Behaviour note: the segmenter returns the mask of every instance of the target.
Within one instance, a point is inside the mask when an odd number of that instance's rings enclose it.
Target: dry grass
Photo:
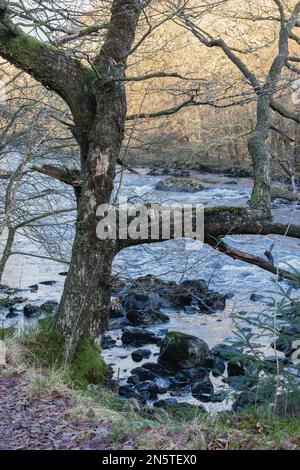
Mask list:
[[[50,395],[54,393],[64,394],[68,395],[72,392],[71,383],[69,372],[69,368],[57,367],[50,367],[47,369],[42,369],[31,367],[25,372],[25,376],[28,382],[27,393],[31,396],[36,394],[41,395]]]

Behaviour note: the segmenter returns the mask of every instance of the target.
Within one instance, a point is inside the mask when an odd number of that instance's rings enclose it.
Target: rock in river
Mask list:
[[[204,190],[204,188],[200,181],[194,178],[181,178],[171,177],[157,183],[155,189],[161,191],[172,191],[181,192],[194,193],[199,192]]]
[[[159,338],[155,336],[155,334],[150,331],[145,330],[140,328],[129,327],[125,327],[122,336],[122,340],[123,344],[130,345],[135,345],[137,346],[145,344],[157,344],[160,340]]]
[[[182,370],[200,367],[211,368],[213,365],[214,358],[206,342],[196,337],[186,334],[178,332],[169,332],[166,336],[161,345],[158,361],[161,365],[171,370]]]
[[[42,313],[41,308],[35,305],[30,304],[26,304],[28,305],[25,305],[23,310],[24,314],[24,316],[29,317],[37,316],[38,315]]]
[[[140,362],[144,359],[148,359],[151,355],[151,351],[147,349],[139,349],[131,353],[132,359],[136,362]]]

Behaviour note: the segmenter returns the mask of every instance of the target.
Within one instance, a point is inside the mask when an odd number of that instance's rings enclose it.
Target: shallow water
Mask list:
[[[223,341],[234,337],[235,323],[232,315],[241,311],[246,312],[247,317],[256,316],[262,311],[272,314],[267,299],[262,302],[254,302],[250,300],[251,293],[258,293],[267,297],[273,296],[276,288],[275,276],[260,269],[232,259],[223,254],[217,253],[205,245],[200,250],[190,251],[190,242],[183,240],[174,240],[158,244],[138,246],[124,250],[116,257],[114,264],[114,272],[127,278],[134,278],[148,274],[154,274],[166,279],[179,281],[183,279],[204,279],[209,282],[210,288],[223,293],[233,293],[233,297],[227,301],[225,311],[210,315],[188,315],[183,312],[166,311],[170,317],[170,323],[153,327],[153,331],[166,330],[177,330],[195,335],[207,341],[211,347]],[[144,170],[139,170],[140,175],[125,173],[120,194],[131,198],[138,203],[142,201],[166,203],[202,203],[209,206],[222,205],[244,205],[248,203],[252,187],[251,179],[232,178],[215,175],[197,175],[205,187],[204,191],[192,194],[173,192],[155,191],[155,184],[164,178],[147,176]],[[62,291],[65,278],[58,274],[67,269],[64,265],[51,261],[14,255],[8,262],[3,281],[11,287],[25,289],[42,281],[53,280],[57,282],[52,286],[39,285],[38,292],[34,293],[27,291],[20,294],[30,302],[38,305],[48,300],[59,300]],[[227,242],[240,249],[263,257],[265,251],[274,242],[275,248],[273,253],[277,264],[281,267],[288,265],[300,270],[300,240],[273,235],[267,236],[227,236]],[[120,379],[125,379],[129,374],[131,368],[141,364],[133,363],[129,355],[135,348],[123,347],[119,341],[116,347],[102,352],[108,363],[114,364],[115,371],[120,370]],[[300,207],[291,204],[282,206],[274,211],[274,217],[279,221],[296,223],[300,224]],[[29,240],[19,236],[13,251],[34,252],[35,247]],[[155,360],[159,348],[145,346],[153,351],[153,356],[146,361]],[[117,329],[110,332],[111,336],[119,340],[121,332]],[[11,323],[0,313],[0,321],[6,324]],[[21,325],[24,321],[21,313],[18,320]],[[266,349],[266,353],[272,356],[272,350]],[[22,310],[24,304],[19,304],[18,309]],[[212,405],[215,410],[221,405]],[[282,282],[281,286],[287,286],[287,282]],[[186,402],[187,396],[181,398],[176,396]],[[189,396],[189,401],[196,401]],[[230,402],[221,406],[229,406]],[[294,294],[298,296],[299,291]]]

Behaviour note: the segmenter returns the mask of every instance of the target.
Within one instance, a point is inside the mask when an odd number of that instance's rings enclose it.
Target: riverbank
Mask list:
[[[19,371],[10,369],[0,371],[0,450],[38,449],[49,450],[77,449],[92,450],[131,450],[135,449],[152,450],[240,450],[273,449],[300,450],[300,420],[294,418],[284,419],[277,416],[268,416],[264,409],[247,410],[242,413],[223,413],[216,416],[210,416],[202,411],[194,409],[168,410],[168,411],[141,409],[134,400],[123,402],[113,393],[101,388],[93,387],[85,392],[78,392],[63,382],[58,370],[54,380],[53,371],[41,370],[34,374],[28,370]]]

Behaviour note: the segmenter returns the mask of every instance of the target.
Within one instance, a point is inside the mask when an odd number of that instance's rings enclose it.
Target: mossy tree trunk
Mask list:
[[[269,215],[271,214],[271,156],[270,151],[267,145],[267,141],[271,124],[270,95],[263,92],[258,96],[257,111],[257,122],[256,127],[249,139],[248,144],[249,153],[252,159],[254,176],[254,185],[251,197],[251,206],[253,209]]]
[[[15,237],[15,229],[9,225],[8,229],[8,233],[3,251],[0,260],[0,284],[2,281],[2,279],[5,267],[8,260],[11,255],[11,253]]]
[[[104,42],[95,59],[92,68],[87,67],[59,48],[31,37],[13,24],[9,16],[8,1],[0,2],[0,55],[14,65],[29,73],[33,77],[44,85],[57,93],[67,104],[72,112],[75,124],[73,134],[81,149],[81,170],[82,184],[78,201],[78,212],[75,239],[72,254],[70,268],[56,318],[56,328],[65,338],[65,358],[71,361],[81,337],[86,334],[94,337],[104,330],[107,322],[110,299],[111,266],[115,251],[114,242],[97,239],[96,231],[96,211],[99,205],[109,203],[112,194],[116,162],[123,141],[125,119],[127,110],[124,80],[127,59],[132,46],[139,17],[143,4],[138,0],[113,0],[111,10],[111,15]]]
[[[94,63],[98,78],[94,91],[96,102],[95,118],[89,136],[88,149],[82,148],[82,170],[83,182],[78,207],[75,242],[73,248],[70,269],[67,277],[64,291],[57,314],[57,328],[63,333],[66,340],[66,360],[72,359],[79,340],[85,334],[95,337],[106,329],[109,311],[112,262],[115,255],[115,241],[98,239],[96,232],[97,221],[96,212],[99,206],[110,202],[113,189],[117,159],[122,145],[127,108],[126,103],[126,95],[123,81],[113,81],[112,76],[125,77],[126,60],[133,42],[140,11],[140,2],[136,0],[115,0],[113,4],[111,20],[104,44]]]

